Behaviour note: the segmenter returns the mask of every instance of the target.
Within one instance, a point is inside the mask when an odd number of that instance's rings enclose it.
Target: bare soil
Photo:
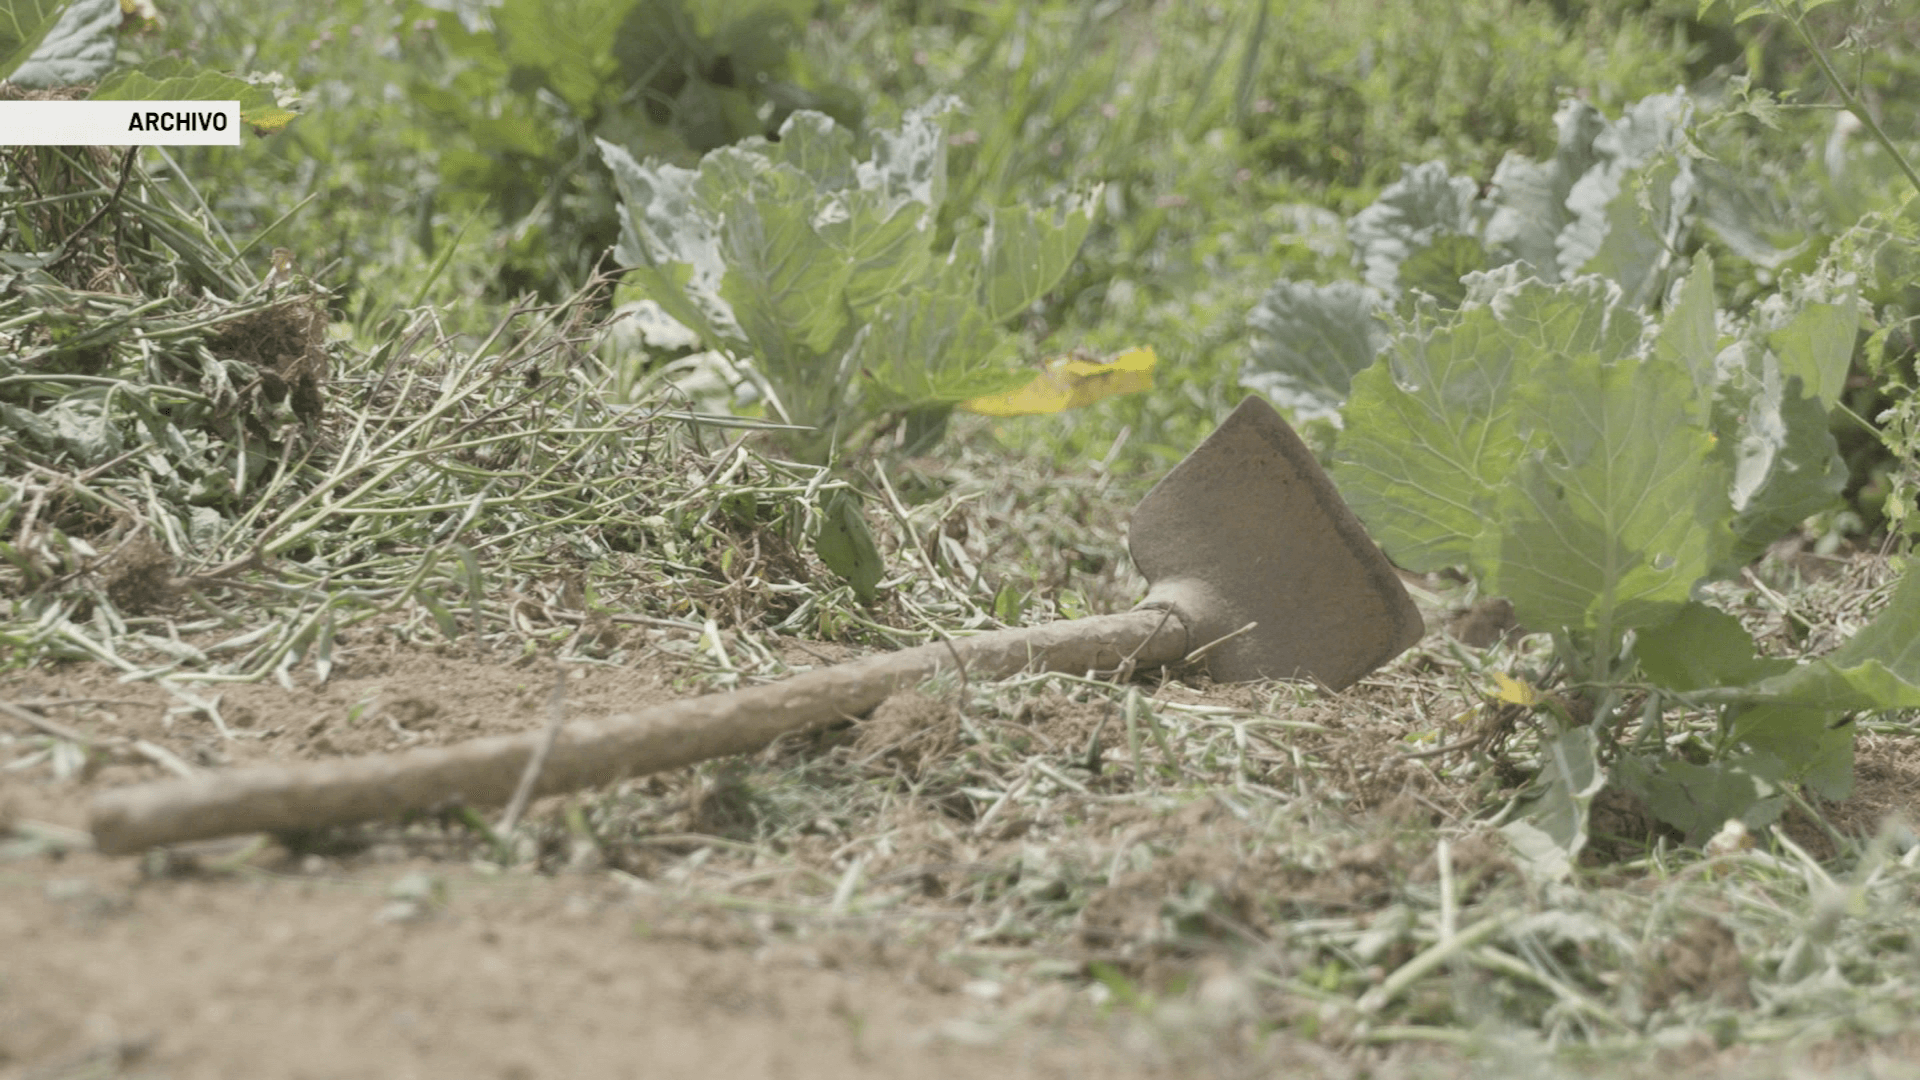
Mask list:
[[[167,777],[165,768],[127,748],[142,739],[199,768],[380,752],[538,727],[544,720],[553,666],[462,651],[372,646],[343,654],[326,685],[198,685],[191,703],[150,682],[121,683],[105,666],[75,665],[0,679],[0,700],[23,704],[96,743],[85,765],[63,777],[45,760],[0,773],[0,834],[52,836],[45,848],[0,859],[0,1078],[103,1077],[736,1077],[1237,1075],[1243,1067],[1303,1065],[1318,1075],[1346,1075],[1351,1067],[1315,1045],[1261,1039],[1228,1056],[1151,1039],[1059,980],[1008,989],[943,962],[932,944],[890,940],[883,924],[843,933],[780,933],[725,914],[691,911],[641,877],[596,865],[551,874],[506,870],[472,856],[473,844],[394,830],[378,842],[294,850],[261,839],[209,842],[138,858],[105,858],[57,842],[84,829],[86,799],[105,788]],[[952,711],[927,698],[902,694],[858,734],[863,749],[910,770],[953,747]],[[570,715],[625,711],[675,696],[673,659],[650,651],[634,667],[573,668],[566,684]],[[0,757],[19,762],[49,740],[18,719],[0,718]],[[1107,910],[1123,922],[1135,882],[1121,882]],[[794,663],[845,658],[834,646],[809,645]],[[1232,998],[1231,978],[1207,992]],[[1068,726],[1089,721],[1063,705]]]
[[[1443,1076],[1475,1071],[1451,1052],[1427,1046],[1339,1053],[1273,1028],[1272,1002],[1237,969],[1231,955],[1180,958],[1174,975],[1135,955],[1130,975],[1165,994],[1155,1010],[1119,1007],[1084,978],[989,977],[955,959],[955,932],[897,931],[884,914],[837,922],[768,916],[783,894],[769,886],[765,907],[741,912],[689,897],[657,870],[704,840],[660,835],[660,861],[551,857],[502,870],[470,831],[439,821],[285,843],[245,837],[113,860],[77,848],[93,793],[170,774],[135,742],[155,744],[196,768],[374,753],[536,728],[544,723],[555,671],[547,660],[347,641],[326,684],[195,685],[183,696],[151,681],[123,683],[104,665],[73,665],[0,677],[0,700],[26,706],[93,744],[84,762],[60,765],[43,730],[0,716],[0,798],[0,1080],[100,1077],[1034,1077]],[[1393,884],[1435,872],[1422,830],[1469,809],[1470,793],[1450,789],[1424,758],[1402,754],[1406,730],[1383,700],[1419,680],[1298,707],[1295,749],[1324,764],[1311,780],[1337,810],[1387,821],[1375,841],[1339,846],[1320,869],[1244,861],[1233,816],[1208,798],[1171,813],[1091,803],[1077,826],[1123,850],[1145,836],[1175,853],[1138,872],[1118,871],[1086,903],[1075,948],[1090,959],[1147,936],[1168,895],[1200,884],[1215,898],[1210,910],[1262,940],[1284,932],[1260,897],[1289,896],[1321,912],[1367,912],[1385,901]],[[973,864],[1061,824],[1009,816],[960,844],[940,807],[908,800],[853,828],[898,836],[895,855],[873,861],[871,875],[921,873],[936,895]],[[787,755],[836,751],[915,780],[961,753],[963,716],[937,694],[898,694],[855,730]],[[706,689],[675,656],[641,647],[633,664],[568,668],[568,714],[595,717]],[[1920,779],[1913,739],[1863,736],[1855,799],[1822,809],[1849,831],[1870,832],[1886,814],[1911,814]],[[1723,929],[1706,919],[1664,957],[1671,979],[1655,991],[1746,1000],[1745,975]],[[1046,691],[1003,720],[1061,748],[1096,743],[1111,707]],[[727,833],[726,771],[645,781],[685,795],[677,826],[710,838]],[[1470,835],[1455,844],[1452,864],[1463,900],[1517,874],[1498,841]],[[1239,709],[1260,708],[1269,689],[1165,685],[1161,697]],[[1739,1051],[1701,1053],[1681,1073],[1739,1076],[1746,1060]],[[807,665],[849,658],[840,646],[793,643],[784,659]],[[823,869],[842,838],[808,836],[796,860]],[[1900,1053],[1869,1046],[1831,1049],[1844,1062]],[[529,812],[552,827],[570,804],[551,798]],[[1826,839],[1810,822],[1788,827],[1811,850]],[[1267,783],[1288,788],[1301,778],[1276,771]],[[1412,822],[1401,846],[1392,821]],[[1440,700],[1413,709],[1447,714]]]

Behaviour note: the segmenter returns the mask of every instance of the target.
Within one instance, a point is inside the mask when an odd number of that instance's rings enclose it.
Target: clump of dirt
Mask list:
[[[1469,608],[1454,615],[1447,624],[1448,631],[1456,640],[1475,648],[1487,648],[1499,642],[1524,633],[1518,623],[1511,603],[1506,598],[1482,598]]]
[[[172,601],[176,592],[172,571],[173,561],[168,551],[150,536],[142,535],[129,541],[107,560],[103,568],[106,596],[122,615],[144,615],[162,608]]]
[[[1078,701],[1056,690],[1050,690],[1022,703],[1012,718],[1013,722],[1045,737],[1060,750],[1077,753],[1090,744],[1096,731],[1104,729],[1111,734],[1117,709],[1112,701],[1103,697],[1094,701]]]
[[[1682,933],[1657,944],[1646,989],[1647,1008],[1660,1009],[1678,999],[1707,999],[1743,1009],[1752,1005],[1745,963],[1734,934],[1721,922],[1705,915],[1693,919]]]
[[[324,390],[329,377],[329,362],[325,346],[327,318],[322,296],[303,294],[225,322],[213,343],[220,352],[254,366],[259,381],[255,387],[243,388],[243,394],[256,394],[260,402],[273,406],[285,400],[296,417],[309,425],[318,421],[324,412]],[[291,261],[291,257],[276,249],[276,263]]]
[[[918,690],[904,690],[889,696],[865,719],[857,724],[853,751],[861,758],[899,768],[910,778],[918,780],[928,767],[947,761],[959,748],[963,729],[959,713],[953,706]]]

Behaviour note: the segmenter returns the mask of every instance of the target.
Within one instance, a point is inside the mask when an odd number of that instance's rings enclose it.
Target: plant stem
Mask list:
[[[1789,23],[1812,54],[1830,85],[1840,96],[1844,105],[1868,130],[1895,161],[1916,191],[1920,193],[1920,175],[1865,106],[1864,102],[1847,87],[1832,66],[1827,54],[1811,35],[1804,24],[1803,15],[1796,5],[1781,4],[1776,0],[1775,7]]]

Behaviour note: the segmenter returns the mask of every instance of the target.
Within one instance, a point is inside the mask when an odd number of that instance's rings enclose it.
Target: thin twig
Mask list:
[[[129,179],[131,170],[139,148],[129,147],[123,159],[118,182],[109,196],[79,227],[62,241],[62,252],[40,269],[50,273],[77,253],[78,249],[75,243],[106,215],[119,200]]]
[[[565,692],[566,670],[557,672],[549,708],[549,723],[544,737],[529,756],[525,770],[496,831],[503,838],[510,837],[531,796],[542,770],[563,726],[565,715]]]

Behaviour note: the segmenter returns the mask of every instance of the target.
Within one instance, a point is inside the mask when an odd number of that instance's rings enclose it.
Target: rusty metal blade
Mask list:
[[[1152,588],[1141,606],[1173,609],[1187,625],[1195,648],[1219,640],[1206,654],[1210,675],[1223,682],[1268,678],[1311,678],[1335,690],[1346,687],[1417,642],[1424,630],[1421,618],[1388,560],[1371,540],[1301,439],[1267,402],[1251,395],[1198,447],[1161,480],[1135,510],[1130,525],[1130,553]]]

